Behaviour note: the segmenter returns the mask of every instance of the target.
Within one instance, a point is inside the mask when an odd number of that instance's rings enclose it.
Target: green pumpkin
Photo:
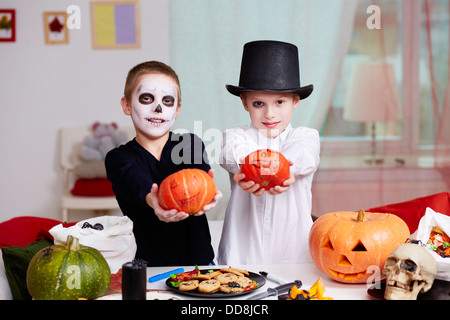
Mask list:
[[[107,293],[110,285],[111,277],[110,269],[106,261],[100,252],[93,248],[80,245],[78,239],[69,235],[65,245],[54,245],[43,249],[36,253],[30,262],[27,272],[27,287],[32,297],[37,300],[74,300],[79,298],[94,299]]]

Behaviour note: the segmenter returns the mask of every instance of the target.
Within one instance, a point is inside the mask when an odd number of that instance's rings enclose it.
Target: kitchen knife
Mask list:
[[[264,292],[254,295],[247,299],[248,300],[257,300],[276,295],[288,292],[288,290],[294,286],[295,284],[299,289],[302,285],[302,283],[300,280],[296,280],[293,282],[287,283],[276,287],[274,288],[268,288],[266,292]]]

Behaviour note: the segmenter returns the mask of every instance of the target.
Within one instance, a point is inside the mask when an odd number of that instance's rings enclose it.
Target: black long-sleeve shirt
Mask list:
[[[214,258],[214,254],[211,244],[211,238],[206,215],[192,216],[179,222],[169,223],[160,221],[151,207],[146,203],[145,198],[150,191],[153,183],[160,184],[164,178],[182,169],[189,168],[199,168],[208,172],[210,167],[204,145],[200,138],[193,134],[177,134],[170,132],[169,138],[162,151],[159,161],[134,139],[110,151],[106,156],[105,163],[107,174],[107,178],[111,181],[115,195],[122,213],[130,218],[133,222],[133,232],[136,239],[137,247],[136,258],[142,259],[148,262],[148,266],[208,265]]]

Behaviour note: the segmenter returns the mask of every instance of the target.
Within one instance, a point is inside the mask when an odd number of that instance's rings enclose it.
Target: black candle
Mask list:
[[[146,300],[146,268],[147,262],[139,259],[135,259],[131,262],[129,262],[122,265],[122,300]]]

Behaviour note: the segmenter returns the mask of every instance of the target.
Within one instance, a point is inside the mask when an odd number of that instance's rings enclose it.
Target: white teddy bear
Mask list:
[[[86,161],[104,161],[106,154],[111,150],[127,141],[127,136],[126,132],[118,131],[118,127],[116,123],[105,124],[105,123],[96,122],[92,125],[93,135],[84,137],[83,143],[80,149],[79,153],[80,157]]]

